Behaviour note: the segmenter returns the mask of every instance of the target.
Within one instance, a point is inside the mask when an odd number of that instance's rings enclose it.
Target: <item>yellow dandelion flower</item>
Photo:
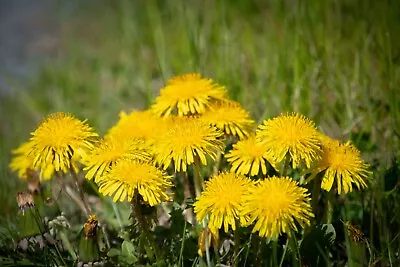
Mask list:
[[[172,186],[171,179],[173,177],[164,175],[162,171],[158,169],[152,164],[135,160],[123,159],[118,164],[111,168],[103,175],[98,178],[99,190],[100,193],[107,196],[113,196],[113,202],[129,200],[127,201],[131,201],[136,191],[142,196],[143,200],[151,206],[155,206],[163,201],[169,200],[169,196],[166,192],[168,188]]]
[[[240,213],[241,205],[244,195],[255,184],[250,179],[242,175],[239,175],[232,173],[225,172],[215,175],[205,182],[205,188],[194,204],[194,211],[196,214],[197,220],[201,223],[206,220],[207,216],[209,216],[208,226],[212,231],[215,229],[219,229],[224,225],[224,231],[227,232],[230,225],[234,231],[236,228],[236,220],[245,225],[247,218]]]
[[[319,159],[321,152],[319,134],[313,122],[300,114],[292,113],[293,114],[281,115],[272,119],[266,120],[258,127],[257,134],[259,140],[269,146],[269,150],[268,153],[274,158],[276,162],[281,162],[287,155],[290,156],[293,168],[296,168],[302,161],[309,168],[312,162]]]
[[[272,166],[276,169],[277,167],[275,163],[273,158],[267,153],[268,148],[265,144],[258,141],[254,135],[247,139],[241,140],[237,143],[233,145],[233,149],[226,154],[225,156],[227,160],[232,165],[230,171],[240,174],[253,176],[258,175],[261,171],[265,176],[267,173],[267,168],[268,164]]]
[[[32,145],[32,143],[28,141],[28,142],[23,143],[16,149],[12,151],[13,157],[10,163],[10,168],[13,172],[17,172],[19,177],[23,179],[27,179],[27,171],[33,169],[33,157],[29,157],[28,154],[31,149]]]
[[[124,159],[135,159],[145,161],[151,160],[151,157],[144,147],[144,142],[140,140],[134,139],[127,139],[121,136],[110,135],[105,137],[97,143],[94,149],[89,152],[85,161],[85,166],[84,171],[87,171],[86,178],[91,179],[95,176],[97,181],[97,178],[104,174],[107,169],[115,165],[119,160]]]
[[[134,111],[129,114],[122,112],[120,114],[120,118],[117,124],[110,129],[107,135],[123,136],[128,139],[138,139],[145,140],[146,144],[151,145],[153,141],[160,133],[159,129],[163,127],[159,126],[164,122],[156,117],[152,112],[148,111]]]
[[[13,171],[18,173],[18,177],[24,180],[28,180],[30,171],[37,171],[37,167],[36,170],[33,165],[34,157],[30,153],[33,145],[31,141],[26,141],[28,142],[23,143],[16,149],[12,151],[13,155],[14,155],[10,163],[10,169]],[[54,168],[51,164],[45,168],[41,170],[41,180],[48,180],[52,178],[54,173]]]
[[[212,104],[210,106],[204,113],[200,118],[221,130],[226,134],[229,135],[237,136],[241,139],[249,135],[249,130],[253,127],[254,121],[250,117],[249,112],[242,108],[240,104],[234,101],[219,101]]]
[[[306,189],[299,186],[297,182],[288,177],[279,178],[275,176],[258,182],[255,187],[251,187],[243,199],[243,208],[242,212],[244,216],[249,216],[249,224],[256,222],[252,232],[259,231],[259,236],[275,239],[282,233],[289,233],[292,229],[297,231],[295,220],[303,227],[310,224],[310,218],[314,216],[311,211],[310,199],[309,194]]]
[[[166,169],[173,162],[175,167],[175,171],[186,171],[188,166],[198,160],[200,164],[207,165],[207,155],[215,161],[218,151],[222,151],[223,146],[223,142],[219,139],[223,134],[214,127],[212,127],[203,121],[190,117],[171,117],[168,123],[168,127],[165,127],[163,134],[156,139],[154,145],[155,157],[155,161]]]
[[[325,136],[322,140],[323,143],[322,148],[323,150],[322,157],[318,162],[312,174],[314,177],[317,173],[324,172],[323,175],[321,187],[327,191],[331,191],[335,180],[337,188],[339,194],[344,193],[352,192],[352,185],[355,184],[358,189],[367,187],[366,181],[370,173],[368,170],[368,166],[362,159],[360,155],[360,151],[348,142],[346,143],[342,143],[336,140],[331,139]]]
[[[32,148],[28,154],[33,156],[33,168],[39,168],[43,171],[52,166],[55,171],[60,171],[67,173],[70,169],[74,167],[74,161],[79,160],[93,147],[92,140],[93,137],[97,137],[96,133],[92,132],[92,128],[87,125],[85,121],[81,121],[66,113],[59,112],[57,113],[51,114],[45,119],[42,122],[32,134],[30,141],[32,144]]]
[[[160,94],[155,101],[151,108],[153,112],[159,116],[169,116],[176,112],[176,114],[180,116],[194,114],[201,114],[205,112],[206,108],[210,105],[210,101],[215,100],[224,100],[227,94],[225,88],[217,84],[210,79],[206,78],[202,78],[200,74],[195,73],[174,77],[169,80],[167,86],[160,90]]]

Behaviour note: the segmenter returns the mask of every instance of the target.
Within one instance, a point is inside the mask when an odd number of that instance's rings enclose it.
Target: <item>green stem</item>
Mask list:
[[[237,220],[235,222],[236,226],[236,230],[234,232],[234,249],[233,262],[233,266],[238,266],[239,260],[239,255],[240,243],[240,239],[239,224]]]
[[[289,243],[289,238],[290,238],[288,235],[286,242],[282,257],[281,256],[281,260],[279,266],[280,267],[283,265],[283,262],[285,258],[287,250]]]
[[[180,253],[178,261],[178,266],[183,266],[183,252],[185,240],[186,229],[187,225],[187,221],[185,219],[184,224],[184,228],[182,236],[182,242],[181,246]]]
[[[77,174],[73,168],[72,167],[70,171],[73,178],[79,194],[81,199],[84,206],[86,215],[89,217],[91,213],[91,211],[87,202],[85,198],[83,189],[81,184],[79,181]]]
[[[316,222],[318,223],[320,218],[318,218],[318,209],[319,199],[321,188],[321,184],[322,180],[320,175],[317,175],[314,180],[312,192],[312,199],[311,203],[312,207],[313,214],[314,212]]]
[[[210,254],[209,252],[210,244],[208,242],[208,236],[206,235],[210,234],[212,236],[212,234],[210,230],[207,234],[206,232],[205,241],[205,247],[206,257],[207,265],[208,267],[211,266]],[[206,224],[204,220],[203,223],[203,228],[206,228]],[[210,238],[212,239],[212,237]]]
[[[196,197],[200,196],[202,189],[204,180],[203,179],[200,171],[200,167],[195,163],[196,164],[193,164],[194,181],[195,191]]]
[[[281,175],[281,177],[283,177],[287,175],[289,168],[290,161],[290,157],[291,156],[287,155],[285,156],[285,160],[283,168],[282,168],[280,173]]]
[[[144,239],[145,241],[144,247],[145,246],[149,251],[153,250],[156,258],[156,262],[157,261],[163,260],[162,259],[160,252],[156,243],[153,237],[150,232],[149,225],[145,220],[143,213],[142,215],[141,207],[139,199],[139,194],[137,190],[138,189],[135,189],[134,196],[131,203],[133,214],[132,218],[136,219],[138,223],[139,227],[141,231],[140,233]]]
[[[273,240],[272,242],[273,256],[273,266],[278,266],[278,257],[277,253],[278,255],[277,249],[278,245],[277,241],[278,242],[277,240]]]

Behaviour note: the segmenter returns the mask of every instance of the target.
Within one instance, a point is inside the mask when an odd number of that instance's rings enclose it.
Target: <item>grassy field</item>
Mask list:
[[[165,80],[172,76],[190,72],[199,72],[227,87],[231,98],[240,102],[258,122],[284,112],[297,111],[314,120],[323,133],[341,140],[350,140],[362,153],[363,158],[370,164],[373,175],[368,189],[339,199],[334,224],[344,246],[344,227],[339,218],[350,221],[358,226],[368,239],[373,252],[367,261],[378,266],[398,266],[400,245],[400,198],[399,194],[400,162],[400,47],[400,1],[273,1],[190,1],[179,0],[175,1],[104,1],[99,6],[83,5],[81,11],[64,19],[61,30],[61,45],[59,55],[45,65],[27,88],[15,88],[13,94],[0,100],[1,141],[0,146],[0,215],[3,226],[12,222],[16,212],[15,193],[25,186],[8,168],[11,150],[27,139],[42,117],[51,112],[59,111],[70,112],[81,118],[86,118],[101,135],[116,122],[120,111],[149,107]],[[354,260],[364,257],[353,248],[337,246],[330,252],[336,266],[343,266],[346,260],[350,266],[364,266]]]

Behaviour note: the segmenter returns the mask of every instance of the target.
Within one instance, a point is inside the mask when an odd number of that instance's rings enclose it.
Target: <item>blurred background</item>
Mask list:
[[[121,1],[103,0],[99,1],[3,0],[0,4],[0,213],[0,220],[10,220],[17,209],[14,194],[25,186],[8,167],[12,150],[29,138],[31,132],[47,113],[58,111],[70,112],[81,119],[86,119],[101,135],[116,122],[121,110],[143,109],[149,106],[168,77],[191,72],[199,72],[226,86],[231,98],[240,102],[258,122],[284,112],[298,111],[313,119],[323,133],[342,140],[350,140],[362,151],[364,159],[371,164],[374,173],[372,190],[366,193],[380,205],[381,215],[388,209],[392,212],[387,220],[399,214],[397,187],[400,174],[398,164],[400,127],[400,1],[345,0],[305,1],[298,0],[200,1],[191,0],[157,1]]]

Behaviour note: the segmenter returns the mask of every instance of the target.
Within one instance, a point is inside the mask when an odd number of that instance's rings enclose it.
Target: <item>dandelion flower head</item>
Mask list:
[[[324,172],[323,175],[321,187],[327,191],[331,190],[335,181],[337,188],[339,194],[351,192],[354,184],[358,189],[367,187],[367,179],[370,174],[368,170],[368,165],[363,160],[360,155],[360,151],[349,142],[343,143],[337,140],[330,139],[328,136],[322,139],[323,143],[322,147],[323,151],[321,160],[317,163],[313,175],[320,172]]]
[[[249,189],[248,193],[244,197],[242,214],[249,217],[249,224],[256,222],[252,232],[259,231],[259,236],[275,239],[282,233],[289,233],[292,229],[297,231],[295,220],[303,227],[310,224],[310,218],[314,216],[311,211],[310,199],[309,194],[306,189],[299,186],[297,182],[288,177],[279,178],[275,176],[258,182],[256,186]]]
[[[236,228],[236,221],[245,224],[247,220],[246,216],[243,216],[240,212],[241,207],[244,195],[255,184],[250,179],[242,175],[227,172],[223,172],[210,178],[211,179],[205,182],[205,188],[194,204],[194,211],[199,222],[203,222],[209,216],[208,226],[214,233],[216,229],[220,229],[224,225],[224,231],[227,232],[230,225],[234,231]]]
[[[191,73],[171,78],[165,87],[160,90],[160,94],[155,101],[151,108],[153,112],[159,116],[167,116],[175,114],[179,116],[188,115],[202,114],[213,100],[224,100],[227,94],[225,88],[217,84],[209,78],[202,78],[200,74],[196,73]]]
[[[223,135],[220,131],[201,120],[191,117],[172,117],[168,119],[168,127],[164,127],[164,132],[156,139],[154,145],[155,161],[166,169],[173,162],[175,167],[175,171],[187,171],[187,166],[197,162],[206,166],[207,163],[207,156],[215,160],[218,151],[222,151],[223,143],[219,138]]]
[[[161,122],[163,121],[158,118],[150,111],[146,110],[147,111],[134,111],[128,114],[124,112],[120,112],[120,118],[116,125],[109,130],[108,135],[122,136],[126,139],[139,139],[144,140],[147,145],[151,146],[155,138],[161,133],[159,131]]]
[[[281,115],[272,119],[266,120],[258,127],[257,134],[259,140],[269,146],[268,153],[274,158],[276,162],[281,162],[286,156],[290,156],[293,168],[296,168],[302,161],[309,168],[314,161],[320,158],[321,149],[320,146],[319,134],[313,122],[301,115],[296,113],[291,113],[293,114]]]
[[[248,111],[242,108],[240,104],[234,101],[227,100],[225,101],[218,101],[210,105],[210,106],[200,118],[221,130],[226,134],[236,136],[241,139],[249,135],[249,132],[253,126],[254,122],[250,117],[250,115]]]
[[[74,167],[74,161],[79,160],[93,147],[93,138],[98,136],[86,123],[86,121],[81,121],[69,114],[60,112],[51,114],[46,118],[42,122],[32,134],[30,141],[32,144],[31,148],[28,154],[33,157],[33,169],[40,168],[42,171],[47,169],[53,167],[55,171],[60,171],[67,173],[70,169]]]
[[[260,172],[265,175],[267,174],[267,169],[268,163],[275,168],[277,168],[273,158],[267,153],[268,147],[267,145],[258,141],[254,135],[253,135],[248,138],[241,140],[234,144],[232,149],[225,156],[227,161],[231,163],[231,167],[230,171],[240,174],[254,176],[259,174]]]
[[[124,159],[135,159],[144,161],[148,161],[152,158],[145,148],[144,141],[136,139],[129,139],[123,136],[109,135],[103,138],[103,139],[96,143],[95,147],[89,152],[85,160],[85,165],[87,166],[83,170],[87,171],[86,178],[91,179],[94,177],[99,177],[104,174],[107,169],[115,165],[119,160]]]
[[[147,202],[150,206],[154,206],[164,201],[170,200],[166,191],[172,186],[171,180],[172,176],[167,176],[160,170],[153,165],[149,163],[128,159],[122,159],[118,164],[111,168],[103,175],[98,178],[97,182],[99,185],[99,192],[104,195],[109,196],[113,196],[113,202],[129,200],[130,202],[136,192],[142,196],[143,200]]]

